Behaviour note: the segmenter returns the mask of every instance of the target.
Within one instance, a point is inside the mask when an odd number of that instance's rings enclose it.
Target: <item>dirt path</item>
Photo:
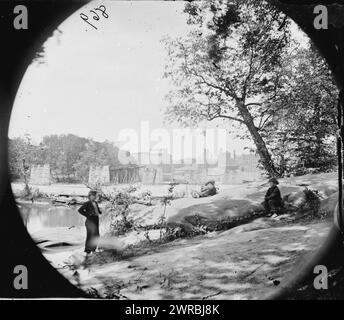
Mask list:
[[[155,253],[147,254],[120,261],[107,262],[106,251],[93,258],[100,263],[91,264],[87,269],[75,271],[60,270],[65,276],[85,289],[92,287],[104,296],[118,291],[123,298],[134,299],[257,299],[262,298],[273,291],[275,287],[283,283],[283,277],[293,270],[297,262],[306,254],[317,248],[326,235],[331,225],[327,222],[292,225],[249,231],[255,228],[256,221],[251,224],[236,228],[220,233],[214,233],[192,239],[178,240],[168,244],[160,246]]]

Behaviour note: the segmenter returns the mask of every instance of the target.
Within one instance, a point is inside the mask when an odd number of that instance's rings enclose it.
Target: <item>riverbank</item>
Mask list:
[[[54,197],[61,195],[68,195],[72,197],[79,197],[77,196],[87,197],[88,193],[90,189],[86,185],[82,184],[69,184],[55,183],[57,184],[45,185],[29,185],[34,190],[39,190],[39,192],[47,196]],[[160,185],[144,185],[140,183],[135,183],[134,185],[140,192],[144,192],[149,191],[156,196],[164,196],[169,186],[168,184]],[[175,192],[178,194],[183,194],[186,196],[191,196],[190,194],[191,190],[195,189],[199,189],[200,185],[183,184],[175,185]],[[25,186],[24,183],[18,182],[12,182],[11,184],[12,190],[15,196],[19,198],[21,193]],[[128,187],[129,185],[122,184],[120,185],[114,185],[102,186],[102,191],[105,193],[111,193],[115,189],[123,189]],[[226,189],[226,186],[223,187]]]
[[[300,207],[300,211],[286,213],[278,216],[257,218],[252,210],[260,204],[267,189],[258,182],[232,186],[221,186],[219,194],[208,198],[196,199],[186,196],[172,200],[168,206],[158,202],[151,206],[136,204],[130,205],[129,219],[133,220],[135,228],[129,229],[121,236],[113,237],[108,232],[110,214],[102,215],[100,219],[101,235],[100,246],[105,250],[85,260],[83,249],[85,237],[85,228],[81,225],[67,225],[57,228],[44,228],[31,234],[45,256],[55,268],[74,284],[96,297],[123,299],[252,299],[261,298],[283,283],[285,277],[303,257],[318,248],[332,224],[333,218],[333,211],[337,202],[336,174],[332,173],[285,179],[280,180],[280,189],[287,202]],[[163,214],[167,222],[182,227],[191,227],[192,232],[185,237],[164,238],[167,228],[155,228]],[[315,215],[302,209],[305,198],[305,190],[313,190],[319,197],[319,213]],[[161,194],[166,194],[168,186],[153,186],[159,188]],[[235,224],[226,222],[230,219],[238,219]],[[214,222],[220,229],[210,229]],[[142,186],[139,192],[152,186]],[[245,221],[247,215],[252,218]]]
[[[83,230],[68,230],[74,240],[79,239],[69,248],[60,243],[60,251],[56,246],[51,247],[49,242],[38,244],[43,248],[43,253],[50,263],[70,281],[84,290],[105,298],[136,299],[260,299],[272,293],[274,289],[284,283],[284,277],[297,269],[297,264],[309,254],[318,248],[328,232],[330,225],[328,221],[281,223],[270,218],[266,218],[222,232],[215,232],[193,238],[180,239],[167,243],[153,246],[148,243],[139,246],[131,253],[122,254],[119,239],[112,239],[118,250],[106,250],[86,260],[82,254]]]

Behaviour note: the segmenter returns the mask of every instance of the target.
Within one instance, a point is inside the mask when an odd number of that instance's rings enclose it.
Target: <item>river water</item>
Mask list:
[[[30,234],[41,230],[46,228],[63,227],[76,227],[84,225],[85,219],[77,210],[79,206],[68,207],[66,206],[55,206],[47,203],[45,204],[26,204],[20,203],[18,206],[20,210],[24,223]]]

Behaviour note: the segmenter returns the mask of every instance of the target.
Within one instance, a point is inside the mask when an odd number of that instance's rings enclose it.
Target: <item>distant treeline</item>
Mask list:
[[[20,137],[14,138],[9,140],[9,163],[12,180],[20,179],[29,174],[29,170],[32,165],[38,165],[49,164],[51,169],[52,176],[56,182],[86,182],[88,178],[89,167],[92,165],[104,165],[115,166],[119,165],[118,156],[119,149],[110,141],[98,142],[88,138],[84,138],[71,134],[67,135],[54,135],[44,136],[42,142],[38,145],[33,144],[29,136]]]

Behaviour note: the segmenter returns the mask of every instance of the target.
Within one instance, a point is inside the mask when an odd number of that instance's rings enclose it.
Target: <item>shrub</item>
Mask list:
[[[130,187],[123,190],[117,191],[113,194],[104,196],[109,200],[109,204],[108,208],[111,214],[110,232],[114,235],[122,235],[129,231],[133,229],[134,225],[134,220],[127,217],[129,216],[130,210],[130,205],[134,202],[134,198],[132,194],[137,189]]]
[[[309,212],[313,215],[316,216],[319,212],[321,202],[320,199],[319,191],[315,190],[310,190],[312,189],[305,188],[303,191],[305,195],[305,198],[303,202],[300,207],[300,210]]]

